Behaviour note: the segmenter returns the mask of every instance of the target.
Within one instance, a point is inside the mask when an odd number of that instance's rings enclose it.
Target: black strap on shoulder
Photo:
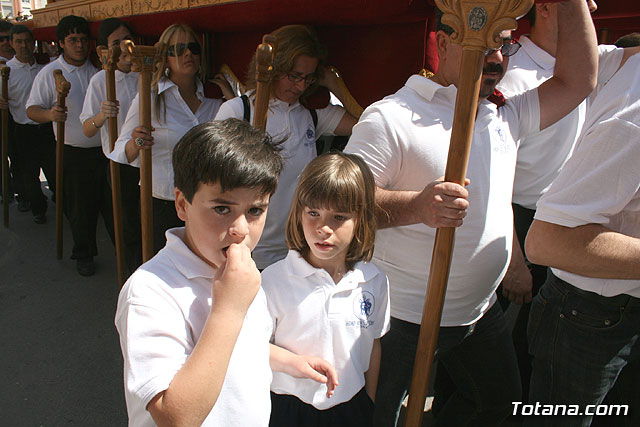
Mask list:
[[[314,133],[318,123],[318,118],[317,111],[314,109],[309,109],[309,111],[311,115],[314,126]]]
[[[249,122],[250,122],[250,108],[249,101],[247,95],[242,95],[241,98],[243,105],[244,111],[243,116],[243,120]]]

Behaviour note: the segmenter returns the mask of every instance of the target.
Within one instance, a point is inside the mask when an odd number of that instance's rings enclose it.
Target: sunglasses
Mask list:
[[[487,49],[485,52],[485,56],[493,53],[498,50],[500,50],[503,57],[508,57],[513,55],[520,49],[521,45],[518,41],[514,40],[510,40],[505,43],[498,49]]]
[[[170,45],[167,50],[167,55],[173,57],[182,56],[185,52],[187,48],[193,55],[201,55],[201,46],[196,42],[190,42],[188,43],[179,43],[174,45]]]
[[[306,86],[307,85],[311,85],[317,82],[318,78],[316,74],[310,74],[306,76],[303,76],[299,74],[295,73],[286,73],[287,77],[290,82],[295,83],[299,83],[299,82],[304,80]]]
[[[0,42],[10,41],[8,40],[10,40],[10,36],[0,36]]]

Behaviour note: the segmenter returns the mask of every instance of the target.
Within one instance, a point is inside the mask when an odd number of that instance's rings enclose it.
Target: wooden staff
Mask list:
[[[9,211],[8,207],[9,201],[9,170],[8,147],[8,109],[3,109],[1,114],[2,136],[2,184],[3,206],[3,211],[4,227],[9,228]],[[2,80],[1,95],[3,99],[8,100],[8,81],[10,72],[10,68],[6,65],[2,67],[0,74]]]
[[[445,181],[457,183],[464,186],[478,101],[479,90],[486,48],[498,48],[503,42],[500,36],[502,31],[517,28],[516,18],[526,13],[533,4],[532,0],[436,0],[436,4],[443,13],[442,22],[450,26],[455,30],[450,39],[456,43],[461,43],[463,47],[458,88],[455,106],[450,145],[445,176]],[[419,338],[414,366],[408,406],[404,425],[412,427],[421,425],[431,368],[434,359],[452,255],[455,232],[455,227],[437,228],[435,239]]]
[[[118,282],[121,287],[126,279],[126,267],[124,245],[122,217],[121,188],[119,169],[119,164],[110,159],[110,167],[114,228]],[[119,46],[112,46],[108,48],[99,45],[96,50],[105,70],[106,82],[106,100],[116,102],[115,72],[121,51]],[[108,117],[108,127],[110,146],[110,151],[113,151],[118,135],[117,117]]]
[[[339,94],[335,94],[341,96],[343,101],[344,107],[353,117],[359,119],[362,114],[364,109],[360,105],[351,94],[346,85],[340,73],[335,66],[330,66],[326,68],[326,72],[331,74],[332,78],[336,80],[338,87]]]
[[[62,259],[63,243],[63,166],[64,152],[65,130],[65,121],[57,122],[56,162],[56,251],[57,259]],[[57,95],[57,105],[66,109],[66,98],[69,92],[71,85],[65,78],[59,68],[53,71]]]
[[[123,53],[131,55],[132,61],[132,70],[139,73],[139,109],[140,125],[150,130],[152,128],[151,121],[151,73],[165,54],[166,46],[158,44],[154,46],[136,46],[131,40],[122,40],[120,48]],[[146,147],[140,151],[140,193],[141,215],[142,245],[142,256],[143,262],[149,261],[154,254],[153,243],[152,181],[152,153],[150,147]]]
[[[253,125],[256,129],[265,130],[266,128],[268,106],[271,93],[271,81],[274,70],[273,65],[275,50],[277,46],[277,40],[275,36],[269,34],[262,37],[262,42],[258,47],[256,51],[256,85],[255,108]]]

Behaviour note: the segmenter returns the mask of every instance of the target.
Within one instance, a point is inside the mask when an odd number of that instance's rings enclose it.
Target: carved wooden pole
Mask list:
[[[65,121],[57,122],[56,162],[56,253],[57,259],[62,259],[63,243],[63,170],[64,152],[65,130]],[[61,70],[57,69],[53,71],[57,94],[57,105],[63,108],[66,108],[66,98],[69,92],[71,85],[64,77]]]
[[[332,78],[336,80],[340,94],[335,94],[343,96],[343,100],[344,108],[353,116],[359,119],[362,114],[364,109],[361,106],[355,99],[350,92],[347,87],[340,73],[335,66],[331,66],[326,69],[326,73],[330,73]]]
[[[445,174],[445,181],[457,183],[464,186],[478,101],[479,90],[486,48],[499,48],[502,44],[501,31],[517,28],[516,18],[526,13],[533,4],[534,0],[436,0],[436,4],[443,13],[442,22],[455,29],[451,37],[453,42],[462,44],[463,49],[448,159]],[[437,228],[419,337],[405,422],[405,426],[416,427],[421,424],[431,369],[436,348],[444,300],[451,262],[455,232],[455,227]]]
[[[3,213],[4,227],[9,228],[9,211],[8,207],[9,201],[9,170],[8,147],[9,134],[8,131],[8,109],[3,109],[1,114],[2,136],[2,185],[3,207]],[[6,66],[2,66],[1,73],[2,84],[1,89],[1,95],[3,99],[8,100],[8,82],[10,71],[10,67]]]
[[[166,48],[158,44],[154,46],[135,46],[131,40],[122,40],[120,47],[122,52],[132,56],[132,70],[139,73],[139,85],[140,125],[151,130],[151,74],[161,58],[165,54]],[[144,147],[140,152],[140,192],[142,239],[142,260],[146,263],[153,255],[153,223],[152,200],[152,153],[150,147]]]
[[[122,286],[126,279],[126,273],[125,250],[123,232],[120,177],[119,170],[119,165],[110,159],[110,169],[114,227],[117,271],[119,285]],[[116,102],[115,72],[121,51],[119,46],[112,46],[108,48],[101,46],[97,46],[97,53],[102,63],[106,78],[106,100]],[[113,151],[118,135],[117,117],[109,117],[107,121],[108,127],[110,146],[110,150]]]
[[[277,46],[277,40],[275,36],[269,34],[264,36],[262,42],[258,47],[256,51],[256,87],[255,108],[253,125],[256,129],[265,130],[266,126],[269,100],[271,93],[271,79],[274,71],[273,64],[275,53]]]

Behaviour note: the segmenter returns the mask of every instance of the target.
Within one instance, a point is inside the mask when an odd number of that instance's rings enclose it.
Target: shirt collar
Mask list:
[[[547,52],[538,46],[526,36],[522,36],[519,38],[519,42],[522,46],[522,48],[533,61],[540,67],[545,70],[552,70],[555,65],[555,58]]]
[[[119,82],[125,79],[130,78],[137,78],[138,76],[136,72],[131,71],[128,73],[124,73],[116,68],[115,73],[115,78],[117,82]]]
[[[166,232],[167,242],[163,251],[166,251],[167,255],[172,261],[180,273],[187,278],[190,279],[201,277],[208,279],[213,279],[216,270],[191,251],[184,241],[185,227],[180,227],[171,229]]]
[[[412,75],[404,85],[413,90],[428,101],[432,101],[437,92],[441,92],[453,102],[455,101],[457,90],[453,84],[445,87],[437,83],[426,77],[418,75]]]
[[[71,73],[81,69],[83,69],[89,66],[93,67],[93,66],[87,57],[85,61],[81,66],[77,66],[70,64],[64,59],[64,55],[62,54],[61,54],[58,59],[59,62],[62,67],[69,73]]]
[[[7,62],[7,65],[17,68],[33,68],[33,67],[38,65],[34,58],[34,64],[24,63],[19,60],[14,55],[14,58],[13,58]]]
[[[379,269],[375,268],[370,264],[362,262],[357,262],[352,270],[347,272],[338,284],[340,287],[355,288],[359,283],[363,283],[369,281],[379,273]],[[295,276],[305,278],[315,275],[321,275],[328,274],[322,269],[316,268],[307,262],[297,250],[289,250],[286,260],[288,268],[288,272],[290,276]]]
[[[174,87],[177,89],[177,85],[172,81],[166,77],[162,77],[158,83],[158,94],[159,94]],[[196,81],[197,88],[196,86],[196,95],[200,101],[203,101],[205,97],[204,94],[204,88],[202,83],[198,78]]]

